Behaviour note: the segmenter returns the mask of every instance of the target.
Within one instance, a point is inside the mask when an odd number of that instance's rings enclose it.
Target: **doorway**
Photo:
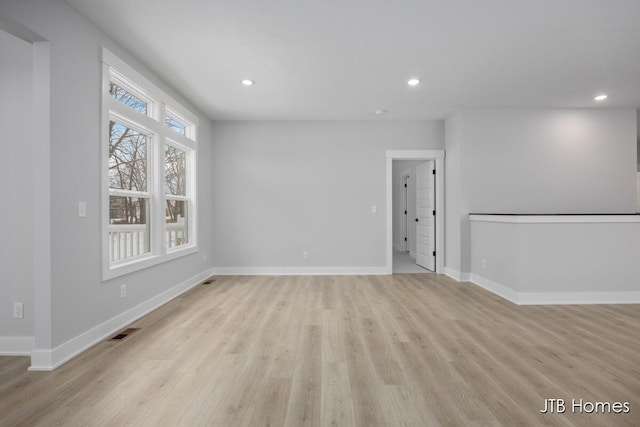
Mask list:
[[[435,258],[432,254],[435,247],[433,222],[435,218],[432,214],[435,207],[435,196],[433,175],[434,161],[416,160],[393,160],[393,238],[394,242],[393,273],[427,273],[435,271]]]
[[[410,160],[418,164],[424,164],[430,160],[428,168],[433,174],[433,199],[435,206],[422,206],[421,216],[416,214],[412,221],[414,225],[420,222],[420,218],[423,218],[423,224],[427,224],[427,218],[432,220],[430,227],[434,244],[430,247],[422,247],[422,254],[433,256],[432,261],[430,265],[435,273],[442,273],[444,269],[444,158],[444,150],[388,150],[386,154],[387,166],[387,213],[386,217],[387,227],[386,270],[387,274],[394,274],[394,255],[398,259],[398,252],[403,253],[402,249],[407,247],[398,239],[397,232],[394,240],[394,222],[397,230],[399,224],[405,221],[407,232],[407,239],[411,254],[412,245],[411,236],[415,236],[416,250],[417,257],[417,245],[419,236],[411,231],[412,215],[407,214],[405,219],[404,210],[394,213],[394,199],[397,206],[405,193],[398,188],[394,193],[393,167],[395,160]],[[410,208],[412,191],[409,185],[407,186],[408,204]],[[417,181],[415,175],[409,177],[409,183]],[[402,189],[406,182],[402,181]],[[425,235],[424,227],[421,231]]]

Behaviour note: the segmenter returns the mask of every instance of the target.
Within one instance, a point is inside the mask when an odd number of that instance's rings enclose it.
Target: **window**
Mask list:
[[[167,145],[165,151],[165,189],[166,211],[166,243],[167,248],[171,248],[187,244],[189,242],[187,218],[188,218],[188,200],[186,189],[186,166],[188,155],[186,150],[171,145]]]
[[[107,50],[103,48],[103,92],[102,99],[103,131],[103,210],[103,279],[108,279],[197,251],[196,240],[195,181],[197,118],[187,110]]]
[[[146,115],[149,112],[148,107],[148,103],[119,86],[116,79],[112,78],[109,83],[109,92],[112,97],[140,112]]]
[[[175,119],[169,115],[168,114],[165,118],[165,123],[169,128],[178,133],[182,135],[185,135],[186,131],[186,126],[184,125],[179,121]]]

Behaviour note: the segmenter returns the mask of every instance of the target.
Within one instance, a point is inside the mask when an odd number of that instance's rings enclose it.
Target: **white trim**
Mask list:
[[[471,214],[469,217],[470,221],[485,222],[510,223],[640,223],[640,215],[636,215],[630,214],[626,215],[502,215],[480,214]]]
[[[133,257],[127,260],[121,260],[123,262],[113,263],[108,270],[103,273],[103,281],[115,278],[127,274],[154,266],[162,263],[198,252],[198,248],[194,245],[186,245],[168,249],[164,255],[144,254],[138,257]]]
[[[518,305],[574,305],[597,304],[640,304],[640,292],[542,292],[538,293],[534,292],[519,292],[499,283],[493,281],[476,274],[471,274],[471,278],[470,282],[498,296]]]
[[[0,356],[29,356],[34,349],[35,341],[35,337],[0,337]]]
[[[436,273],[442,273],[444,270],[444,257],[445,251],[444,238],[444,185],[445,173],[444,166],[445,150],[386,150],[386,265],[386,274],[393,274],[393,169],[393,160],[434,160],[436,173],[436,266]]]
[[[519,293],[518,305],[556,305],[611,304],[640,304],[640,292],[558,292],[536,293],[524,292],[526,293]]]
[[[519,304],[519,293],[516,291],[503,285],[485,278],[476,274],[471,273],[469,282],[486,290],[511,302],[515,304]]]
[[[385,152],[387,158],[391,158],[394,160],[430,160],[440,158],[444,158],[445,154],[445,150],[386,150]]]
[[[199,284],[203,280],[213,275],[213,269],[208,269],[161,293],[139,304],[120,314],[50,350],[33,350],[32,355],[32,363],[29,371],[50,371],[55,369],[71,359],[129,324],[163,305]]]
[[[443,272],[443,274],[459,282],[469,282],[471,279],[471,274],[469,273],[462,273],[450,267],[444,267]]]
[[[321,275],[383,275],[387,274],[387,270],[385,266],[371,266],[349,267],[336,266],[334,267],[213,267],[213,274],[218,275],[302,275],[310,276]]]

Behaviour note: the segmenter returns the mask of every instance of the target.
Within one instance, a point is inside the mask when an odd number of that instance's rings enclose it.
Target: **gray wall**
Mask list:
[[[637,115],[637,120],[636,118],[637,124],[637,166],[638,164],[637,170],[640,171],[640,109],[636,111]],[[640,193],[640,188],[639,191]]]
[[[548,109],[522,109],[518,110],[463,110],[449,117],[446,122],[446,179],[447,236],[446,267],[464,273],[470,272],[470,225],[467,217],[469,213],[634,213],[636,209],[636,133],[636,111],[629,109],[612,110]]]
[[[634,213],[636,203],[636,127],[634,110],[485,110],[463,112],[462,130],[464,145],[462,163],[462,177],[468,188],[469,210],[480,213]]]
[[[583,293],[593,292],[603,295],[621,292],[640,292],[640,266],[636,260],[640,251],[640,223],[536,223],[516,224],[472,221],[472,273],[510,290],[525,294],[542,294]],[[606,247],[606,251],[593,249]],[[624,294],[617,299],[626,300]],[[481,260],[487,260],[484,268]]]
[[[460,111],[449,116],[446,121],[445,196],[445,236],[446,240],[445,253],[445,268],[446,272],[459,280],[468,280],[465,274],[470,272],[471,261],[470,244],[470,224],[468,220],[469,209],[468,184],[464,179],[464,171],[463,156],[469,143],[462,132],[464,116]]]
[[[386,121],[336,122],[313,121],[309,122],[214,122],[214,155],[212,165],[214,188],[214,263],[220,267],[355,267],[385,266],[385,186],[386,168],[385,149],[442,149],[444,142],[444,122],[390,122]],[[302,251],[309,251],[309,260],[302,260]],[[371,205],[377,205],[377,214],[371,214]]]
[[[160,81],[147,69],[121,47],[117,45],[62,0],[11,0],[0,3],[0,15],[23,24],[49,41],[51,48],[51,234],[52,243],[51,300],[53,347],[60,344],[202,272],[211,266],[212,171],[209,167],[212,156],[212,123],[168,85]],[[103,44],[199,116],[200,120],[198,181],[200,226],[199,231],[200,253],[185,257],[106,282],[101,282],[101,233],[99,210],[101,189],[100,174],[100,72],[99,53]],[[87,218],[77,218],[77,201],[87,201]],[[128,284],[128,296],[122,300],[119,295],[119,286],[122,282]],[[208,254],[209,263],[203,261],[203,254]]]
[[[0,159],[0,183],[2,183],[2,200],[0,212],[0,224],[2,224],[2,243],[0,247],[0,337],[15,337],[34,336],[33,313],[33,273],[32,269],[33,247],[33,190],[32,141],[30,113],[32,109],[32,45],[0,30],[0,111],[0,143],[4,152]],[[24,306],[24,319],[14,319],[12,315],[14,302],[22,302]]]

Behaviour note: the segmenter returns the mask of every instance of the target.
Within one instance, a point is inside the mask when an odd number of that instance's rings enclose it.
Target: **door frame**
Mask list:
[[[436,173],[436,196],[435,200],[436,204],[436,222],[435,226],[436,234],[435,244],[436,256],[435,272],[439,274],[444,274],[444,187],[444,166],[445,150],[386,150],[386,267],[385,265],[386,274],[393,274],[393,160],[434,160]]]

